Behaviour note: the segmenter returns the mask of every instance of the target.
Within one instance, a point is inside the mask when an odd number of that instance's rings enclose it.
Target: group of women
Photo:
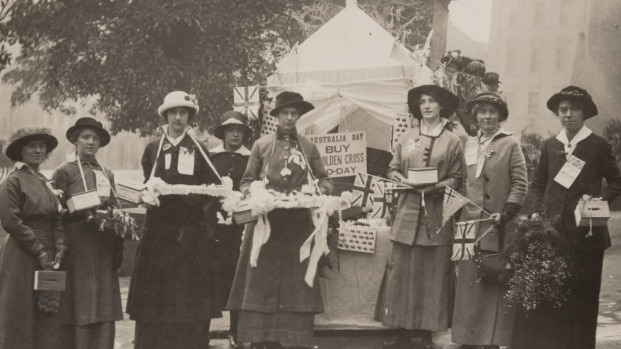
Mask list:
[[[551,97],[547,107],[558,116],[564,129],[546,141],[529,189],[526,165],[518,140],[501,126],[510,115],[505,100],[495,92],[482,93],[468,103],[468,111],[479,126],[478,135],[464,139],[456,134],[449,119],[460,102],[451,92],[435,85],[423,85],[408,91],[408,107],[419,124],[400,136],[386,177],[410,187],[398,196],[397,208],[390,234],[392,246],[380,292],[377,316],[384,325],[397,328],[396,336],[383,345],[388,348],[410,348],[412,336],[421,337],[424,347],[433,349],[433,333],[452,329],[453,341],[465,348],[594,348],[599,289],[604,249],[611,245],[606,227],[576,228],[572,212],[583,193],[611,201],[621,192],[621,176],[609,144],[586,127],[583,121],[598,114],[591,96],[581,88],[570,86]],[[271,230],[267,241],[254,238],[255,223],[247,224],[242,242],[242,227],[218,222],[219,200],[203,195],[167,195],[159,198],[159,204],[148,209],[129,290],[127,311],[136,323],[135,348],[208,348],[210,321],[225,308],[231,310],[231,346],[237,348],[249,341],[254,349],[312,346],[314,314],[324,311],[319,287],[309,286],[303,278],[309,261],[299,262],[299,248],[313,231],[313,220],[309,209],[275,209],[267,214]],[[9,235],[0,248],[0,348],[114,348],[115,321],[122,319],[121,301],[116,270],[122,261],[123,240],[110,231],[101,231],[89,221],[89,211],[67,210],[69,200],[82,193],[95,191],[103,208],[119,206],[112,171],[96,159],[97,150],[110,142],[110,135],[97,120],[80,118],[66,133],[67,140],[75,145],[75,151],[48,181],[40,172],[40,166],[59,141],[45,128],[26,128],[15,131],[5,152],[16,168],[0,186],[0,222]],[[252,182],[262,181],[268,189],[284,193],[300,190],[303,185],[315,183],[317,194],[331,194],[332,186],[315,145],[296,131],[296,121],[314,107],[299,94],[286,91],[277,96],[271,114],[279,120],[276,133],[257,140],[250,151],[241,145],[251,133],[244,115],[234,112],[225,113],[215,134],[225,142],[211,153],[187,131],[199,108],[193,96],[181,91],[168,93],[158,111],[164,122],[161,136],[147,145],[142,160],[145,181],[154,176],[169,184],[199,185],[223,182],[221,176],[233,177],[235,188],[248,197]],[[446,186],[465,194],[473,204],[464,206],[458,219],[474,221],[481,256],[496,254],[507,248],[508,226],[519,211],[561,216],[564,236],[570,242],[580,270],[576,289],[560,309],[533,312],[527,316],[505,312],[503,284],[481,281],[473,260],[451,261],[453,229],[443,218],[443,203]],[[66,291],[33,291],[35,270],[66,270]],[[577,157],[585,163],[569,184],[554,179],[570,157]],[[407,173],[416,168],[434,169],[438,179],[430,184],[415,184]],[[608,184],[602,195],[601,184],[604,177]]]
[[[387,178],[413,187],[398,197],[396,213],[391,230],[392,247],[380,293],[377,316],[385,325],[398,328],[395,337],[383,343],[386,348],[409,348],[412,336],[421,337],[424,347],[433,348],[432,333],[452,328],[452,340],[463,349],[491,349],[509,345],[512,349],[555,348],[594,349],[599,295],[604,249],[611,245],[606,227],[577,227],[573,213],[580,198],[585,194],[611,202],[621,191],[621,175],[610,145],[603,138],[592,133],[583,122],[597,114],[597,107],[586,90],[573,86],[566,87],[549,99],[547,106],[559,119],[563,128],[556,136],[546,140],[529,189],[525,159],[518,140],[501,126],[509,115],[506,101],[494,92],[483,92],[467,104],[468,111],[479,127],[477,135],[462,141],[451,130],[446,117],[454,112],[458,103],[457,97],[445,89],[430,84],[409,90],[408,103],[411,113],[421,124],[402,135],[395,149]],[[474,260],[462,260],[455,264],[451,263],[452,226],[441,224],[442,210],[442,190],[447,186],[466,195],[469,201],[460,212],[458,220],[475,222],[477,253],[483,259],[507,249],[512,221],[521,210],[535,218],[541,213],[560,220],[562,236],[569,244],[573,261],[577,266],[573,290],[569,298],[559,309],[541,308],[526,314],[506,311],[504,295],[508,287],[495,280],[482,279]],[[433,167],[437,172],[436,184],[417,185],[408,178],[408,170]],[[570,181],[560,180],[557,176],[572,156],[584,161],[584,166],[572,175]],[[602,194],[602,179],[608,183]]]

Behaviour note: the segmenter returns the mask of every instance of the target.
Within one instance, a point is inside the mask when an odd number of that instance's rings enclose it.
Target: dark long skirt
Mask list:
[[[451,315],[453,287],[451,254],[453,246],[411,246],[399,243],[393,242],[389,258],[385,278],[379,295],[377,317],[384,325],[408,329],[435,331],[446,331],[449,326]]]
[[[594,349],[596,344],[596,331],[599,306],[599,292],[600,292],[604,250],[591,250],[589,251],[577,251],[576,256],[576,263],[579,268],[577,272],[575,284],[569,300],[559,309],[554,309],[543,307],[526,314],[517,314],[513,337],[512,349]]]
[[[324,311],[319,288],[316,279],[314,287],[309,287],[303,280],[308,263],[299,261],[299,248],[313,230],[309,210],[303,209],[292,210],[276,210],[269,214],[271,229],[270,239],[261,249],[256,268],[249,266],[249,257],[252,244],[253,230],[251,226],[246,229],[237,270],[227,308],[232,310],[241,309],[238,330],[238,338],[240,342],[278,342],[287,346],[312,346],[315,313]]]
[[[136,321],[134,345],[135,349],[209,349],[209,334],[210,320],[204,322],[180,323],[149,323],[141,321]]]
[[[38,263],[35,258],[20,248],[14,239],[7,237],[5,241],[0,241],[0,348],[15,349],[65,349],[60,343],[65,331],[61,323],[61,319],[58,314],[52,315],[36,310],[37,292],[33,290],[34,278],[34,273],[38,268]]]

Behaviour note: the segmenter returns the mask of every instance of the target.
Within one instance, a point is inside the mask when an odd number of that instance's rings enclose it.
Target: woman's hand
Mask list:
[[[53,263],[53,269],[57,270],[58,269],[59,269],[62,262],[67,251],[67,247],[65,246],[58,248],[56,253],[52,265]]]
[[[51,257],[47,252],[43,251],[36,257],[38,261],[39,267],[41,270],[48,269],[52,269],[53,265],[52,257]]]
[[[494,224],[496,225],[501,224],[502,220],[502,214],[500,213],[494,213],[490,215],[490,219],[492,219]]]

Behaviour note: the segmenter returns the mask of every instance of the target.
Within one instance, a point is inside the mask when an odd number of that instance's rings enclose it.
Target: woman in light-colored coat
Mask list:
[[[500,253],[505,248],[506,232],[505,226],[519,211],[526,195],[527,187],[527,173],[525,159],[518,140],[499,125],[508,118],[508,109],[501,97],[494,93],[488,92],[480,94],[468,104],[468,111],[479,125],[480,129],[477,136],[468,138],[465,150],[467,173],[467,198],[480,207],[469,204],[465,205],[459,221],[477,220],[489,218],[490,220],[475,223],[476,238],[481,240],[479,247],[481,256]],[[458,273],[455,306],[453,317],[452,338],[453,342],[462,344],[461,348],[496,348],[501,345],[506,346],[510,344],[514,315],[506,312],[504,298],[506,288],[496,280],[488,281],[480,278],[473,260],[463,260],[458,262]],[[481,207],[492,215],[482,212]]]

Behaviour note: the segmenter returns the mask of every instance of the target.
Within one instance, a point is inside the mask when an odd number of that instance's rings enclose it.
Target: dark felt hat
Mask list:
[[[77,132],[86,129],[90,129],[94,131],[99,135],[100,139],[100,147],[106,146],[110,141],[110,135],[103,127],[102,123],[90,117],[83,117],[78,119],[75,124],[68,129],[66,133],[66,138],[72,143],[74,143],[76,138]]]
[[[564,88],[559,92],[555,94],[547,101],[547,105],[548,109],[558,115],[558,106],[563,100],[576,101],[583,105],[583,114],[585,120],[598,114],[598,109],[593,101],[591,96],[586,90],[579,87],[573,86],[569,86]]]
[[[280,110],[285,107],[295,107],[298,111],[300,116],[315,108],[312,104],[308,102],[303,100],[303,96],[298,93],[290,91],[285,91],[276,96],[275,104],[275,108],[270,111],[270,115],[277,116]]]
[[[477,117],[474,115],[472,115],[472,110],[475,105],[480,104],[489,104],[493,105],[498,109],[500,116],[498,121],[505,121],[508,117],[509,114],[507,104],[502,98],[501,96],[496,93],[490,92],[484,92],[479,94],[472,100],[467,104],[467,108],[468,112],[472,117]]]
[[[252,134],[252,129],[248,125],[248,120],[247,116],[240,112],[236,111],[229,111],[221,115],[220,120],[220,124],[214,131],[214,135],[218,138],[224,140],[224,131],[228,125],[240,125],[244,127],[244,141]]]
[[[488,85],[498,84],[502,82],[499,81],[499,74],[494,72],[486,72],[482,80],[482,82]]]
[[[430,85],[424,85],[418,86],[408,91],[407,103],[410,111],[415,118],[419,120],[422,118],[419,105],[420,96],[424,94],[430,94],[438,99],[438,103],[442,106],[442,110],[440,112],[440,116],[446,118],[450,117],[455,112],[459,105],[459,98],[454,94],[448,90],[436,85]]]
[[[51,130],[49,128],[30,126],[32,127],[24,127],[20,128],[13,133],[10,138],[9,144],[6,149],[5,154],[13,161],[21,161],[21,147],[31,140],[38,140],[40,139],[44,141],[46,145],[46,153],[48,153],[55,149],[58,144],[58,140],[51,134]]]

